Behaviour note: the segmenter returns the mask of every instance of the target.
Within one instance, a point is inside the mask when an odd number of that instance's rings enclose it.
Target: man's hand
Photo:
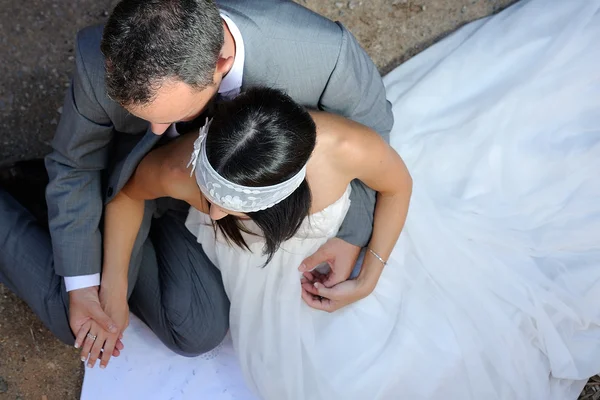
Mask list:
[[[304,273],[305,272],[313,271],[318,266],[325,263],[329,264],[330,270],[322,282],[324,286],[331,287],[337,284],[348,280],[357,261],[361,248],[346,242],[338,238],[332,238],[319,248],[317,252],[304,260],[298,270]]]
[[[108,335],[115,335],[116,339],[115,349],[111,352],[113,356],[118,356],[124,347],[119,338],[119,329],[115,323],[103,310],[99,301],[98,286],[74,290],[69,292],[69,320],[71,329],[76,337],[75,348],[86,347],[91,348],[95,341],[90,338],[98,335],[101,331]],[[85,355],[82,351],[82,361],[87,358],[89,351]],[[95,332],[90,332],[93,324]],[[91,337],[87,336],[89,332]]]
[[[363,293],[365,288],[359,286],[355,280],[348,280],[359,256],[360,248],[335,237],[327,242],[314,254],[303,261],[298,270],[304,273],[302,280],[302,297],[308,305],[314,308],[325,311],[332,312],[364,297],[369,293]],[[329,264],[330,270],[326,275],[313,270],[318,266],[325,263]]]
[[[328,289],[323,283],[327,277],[316,271],[304,273],[302,284],[302,296],[304,301],[313,308],[328,312],[333,312],[341,308],[366,297],[372,292],[373,288],[368,285],[360,278],[344,281]]]
[[[87,361],[88,368],[93,368],[97,360],[101,357],[101,361],[100,368],[106,368],[111,355],[116,356],[120,355],[118,348],[118,343],[120,343],[120,333],[110,333],[105,330],[97,323],[93,320],[88,320],[81,328],[77,336],[77,340],[81,340],[83,344],[81,355],[82,362]]]

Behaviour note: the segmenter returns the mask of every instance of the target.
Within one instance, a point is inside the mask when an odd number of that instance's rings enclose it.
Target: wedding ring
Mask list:
[[[90,334],[92,333],[87,333],[87,335],[85,335],[93,341],[96,341],[97,336]]]

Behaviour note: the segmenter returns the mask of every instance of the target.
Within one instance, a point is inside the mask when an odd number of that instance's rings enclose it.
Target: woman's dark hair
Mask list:
[[[133,104],[146,104],[152,101],[165,79],[172,78],[183,82],[197,89],[202,90],[213,83],[213,76],[224,41],[223,21],[213,0],[122,0],[117,4],[108,20],[103,32],[101,50],[106,60],[106,83],[108,95],[114,100],[125,106]]]
[[[234,100],[217,106],[206,142],[207,157],[213,168],[224,178],[239,185],[254,187],[274,185],[287,180],[295,175],[305,166],[313,151],[316,143],[316,126],[308,112],[281,91],[267,88],[253,88],[243,93]],[[274,206],[264,210],[246,214],[261,228],[265,241],[264,254],[268,255],[267,264],[283,242],[295,234],[309,213],[311,205],[311,193],[306,180],[290,196]],[[246,230],[238,218],[229,215],[217,221],[216,225],[228,240],[241,247],[249,248],[242,235]]]

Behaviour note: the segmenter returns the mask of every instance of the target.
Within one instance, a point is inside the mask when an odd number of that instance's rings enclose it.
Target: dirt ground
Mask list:
[[[26,2],[14,0],[1,0],[0,8],[0,166],[19,160],[42,156],[49,150],[48,143],[54,133],[61,109],[62,98],[73,67],[73,40],[77,31],[86,25],[105,21],[116,0],[30,0]],[[467,22],[492,14],[511,4],[514,0],[368,0],[362,1],[296,0],[302,4],[332,19],[342,21],[356,36],[375,61],[383,74]],[[84,370],[75,350],[57,342],[25,305],[0,284],[0,399],[54,399],[67,400],[78,399]]]

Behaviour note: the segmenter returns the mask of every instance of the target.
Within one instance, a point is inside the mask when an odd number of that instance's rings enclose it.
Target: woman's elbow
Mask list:
[[[405,186],[407,190],[411,193],[412,193],[413,184],[413,180],[412,176],[408,170],[406,170],[405,182]]]

